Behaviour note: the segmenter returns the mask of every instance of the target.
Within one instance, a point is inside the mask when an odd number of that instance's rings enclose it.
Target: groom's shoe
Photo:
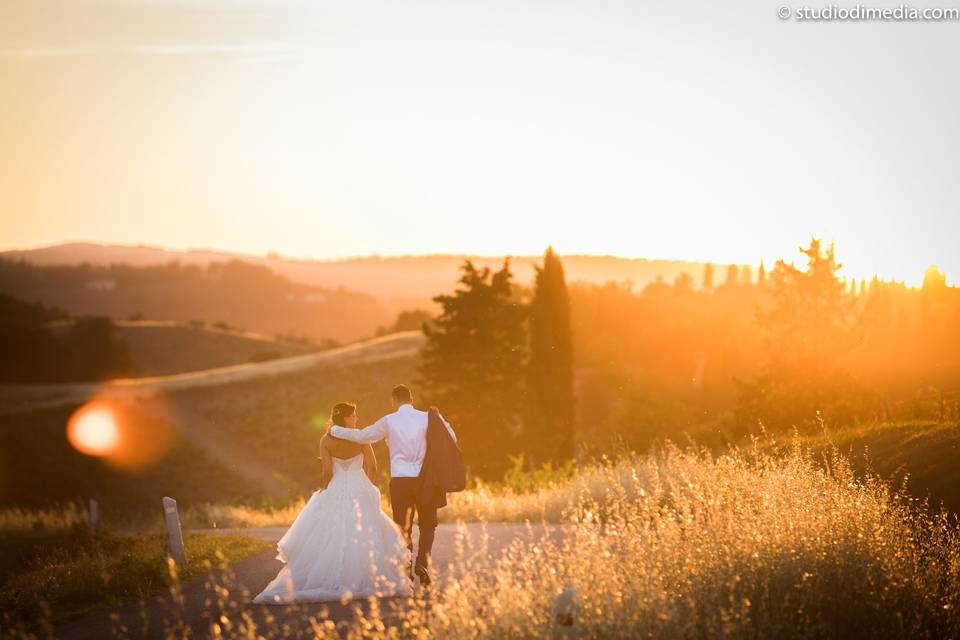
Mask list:
[[[420,585],[425,588],[429,588],[431,586],[432,580],[429,572],[426,567],[421,566],[417,566],[415,569],[416,576],[420,579]]]

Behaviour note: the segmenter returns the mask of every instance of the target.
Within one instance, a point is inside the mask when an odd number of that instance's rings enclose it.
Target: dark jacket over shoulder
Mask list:
[[[430,407],[428,414],[428,423],[426,437],[426,452],[419,477],[422,481],[420,498],[422,504],[441,507],[446,505],[446,493],[465,490],[466,476],[465,466],[460,449],[447,430],[437,407]]]

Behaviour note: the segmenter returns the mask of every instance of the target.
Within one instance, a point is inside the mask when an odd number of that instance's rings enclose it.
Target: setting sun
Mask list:
[[[114,414],[108,407],[86,405],[76,412],[69,422],[67,430],[68,438],[72,446],[82,453],[93,456],[105,456],[110,455],[116,451],[120,442],[120,431]]]

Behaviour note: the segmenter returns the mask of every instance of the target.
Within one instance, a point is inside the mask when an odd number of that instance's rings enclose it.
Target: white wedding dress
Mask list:
[[[326,489],[315,491],[278,544],[278,559],[286,563],[272,582],[254,599],[254,603],[277,604],[330,601],[343,599],[410,595],[412,587],[408,574],[410,555],[399,528],[381,509],[379,489],[370,482],[363,470],[362,454],[346,459],[333,457],[333,475]]]

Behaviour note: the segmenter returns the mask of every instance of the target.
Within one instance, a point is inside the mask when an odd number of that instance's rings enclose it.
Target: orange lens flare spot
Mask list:
[[[67,439],[78,452],[101,458],[106,464],[117,469],[130,472],[144,471],[154,466],[164,458],[174,444],[178,427],[176,414],[171,411],[165,397],[157,393],[136,396],[106,389],[77,410],[70,418],[67,425]]]
[[[108,456],[117,451],[121,441],[121,434],[115,414],[107,406],[87,405],[76,412],[71,418],[68,424],[67,433],[68,439],[72,446],[82,453],[93,456]]]

